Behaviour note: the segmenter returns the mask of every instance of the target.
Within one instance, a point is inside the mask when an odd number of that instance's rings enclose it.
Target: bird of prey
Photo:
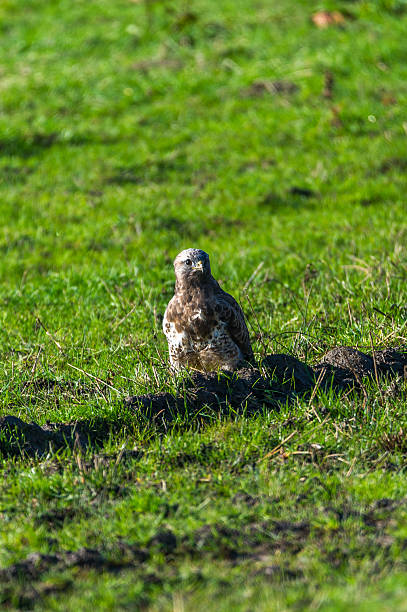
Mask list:
[[[201,371],[208,371],[216,369],[234,370],[243,366],[246,362],[253,363],[254,359],[248,331],[242,310],[234,298],[223,290],[212,276],[208,254],[200,249],[190,248],[179,253],[174,261],[176,281],[174,295],[166,309],[163,321],[163,330],[168,342],[170,361],[174,369],[179,370],[185,365]]]

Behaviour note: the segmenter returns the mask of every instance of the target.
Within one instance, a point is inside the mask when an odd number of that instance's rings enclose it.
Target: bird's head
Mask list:
[[[178,254],[174,261],[174,266],[176,279],[179,283],[183,284],[194,281],[199,282],[204,279],[211,276],[211,272],[209,259],[209,255],[202,250],[194,248],[190,248],[184,250]]]

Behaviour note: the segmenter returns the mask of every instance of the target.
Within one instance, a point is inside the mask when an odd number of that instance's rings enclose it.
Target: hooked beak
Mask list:
[[[193,266],[193,270],[198,270],[202,272],[203,272],[203,265],[202,261],[198,261],[196,264],[196,265]]]

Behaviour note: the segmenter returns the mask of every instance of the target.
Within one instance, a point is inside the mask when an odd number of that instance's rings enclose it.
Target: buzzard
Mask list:
[[[163,331],[167,338],[171,365],[178,371],[184,365],[203,371],[209,371],[219,368],[233,371],[247,362],[252,363],[254,359],[248,331],[242,310],[234,298],[223,290],[212,276],[208,254],[200,249],[190,248],[179,253],[174,261],[176,281],[174,294],[165,311],[163,322]]]

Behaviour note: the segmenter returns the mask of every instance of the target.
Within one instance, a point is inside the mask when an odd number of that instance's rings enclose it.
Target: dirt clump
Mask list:
[[[37,423],[27,423],[15,416],[8,415],[0,419],[0,451],[10,455],[18,455],[26,452],[30,452],[42,454],[52,446],[53,437],[52,434],[44,430]]]
[[[374,352],[373,356],[351,347],[334,347],[325,354],[318,364],[312,367],[289,354],[269,354],[260,363],[260,369],[249,367],[233,372],[194,372],[184,380],[177,393],[173,394],[167,392],[151,393],[127,398],[126,404],[151,422],[164,427],[180,415],[207,420],[218,414],[230,415],[230,407],[237,413],[248,415],[255,414],[266,408],[277,409],[303,395],[311,396],[318,388],[341,392],[352,390],[359,391],[364,388],[364,379],[378,380],[383,395],[397,396],[403,391],[400,379],[406,376],[407,366],[407,347],[389,348]],[[102,419],[63,424],[51,423],[41,426],[36,423],[27,423],[16,417],[9,415],[0,419],[0,452],[6,455],[41,455],[52,449],[74,446],[85,448],[106,438],[113,428],[119,428],[121,423],[112,423]]]
[[[356,379],[374,375],[374,363],[372,357],[352,347],[339,346],[332,349],[325,354],[319,365],[329,365],[335,368],[339,368],[350,371]]]
[[[83,548],[74,551],[67,550],[49,554],[45,554],[37,552],[29,554],[26,558],[0,570],[0,581],[6,581],[18,578],[23,579],[38,579],[42,574],[55,569],[61,570],[72,567],[89,568],[103,568],[108,569],[117,566],[105,557],[102,553],[95,549]]]
[[[402,377],[406,377],[407,361],[407,351],[401,347],[397,348],[389,348],[379,351],[375,351],[374,355],[378,369],[381,374],[388,374],[391,376],[398,375]]]
[[[278,398],[286,398],[287,394],[279,385],[261,375],[260,371],[254,368],[244,368],[233,373],[227,372],[210,372],[206,373],[194,372],[176,396],[167,393],[149,394],[131,397],[126,400],[127,404],[137,409],[141,409],[156,422],[162,420],[169,422],[178,414],[188,413],[189,414],[199,413],[204,405],[219,413],[228,412],[228,407],[233,406],[236,410],[249,414],[253,414],[261,409],[265,392],[269,393],[269,405],[278,405]]]
[[[102,419],[91,421],[85,420],[74,423],[48,423],[42,426],[34,422],[28,423],[19,418],[12,415],[6,415],[0,419],[0,453],[7,456],[26,456],[43,455],[50,451],[68,446],[82,448],[86,448],[90,442],[97,443],[109,434],[110,428]]]
[[[314,373],[312,368],[291,355],[287,354],[276,354],[274,355],[267,355],[262,362],[262,366],[266,371],[268,376],[277,381],[286,389],[288,388],[293,391],[300,393],[310,390],[314,383]]]
[[[321,383],[327,385],[329,382],[333,388],[337,390],[351,388],[360,389],[363,385],[363,379],[367,377],[372,379],[381,378],[385,376],[392,378],[399,376],[403,376],[407,363],[407,355],[405,349],[399,348],[400,349],[389,348],[379,351],[374,351],[373,357],[354,348],[341,346],[333,348],[324,355],[320,362],[314,369],[315,373],[322,378]]]
[[[171,530],[167,529],[162,529],[153,537],[152,537],[148,543],[148,547],[157,548],[162,552],[166,554],[172,554],[177,547],[177,538]]]
[[[126,398],[126,403],[128,406],[135,407],[143,411],[146,416],[153,421],[171,421],[173,417],[182,407],[180,399],[167,392],[160,392],[156,394],[151,393],[138,396],[134,396]]]
[[[261,370],[254,368],[244,368],[233,373],[225,372],[194,373],[186,383],[182,394],[173,397],[170,393],[151,394],[128,399],[129,405],[149,410],[153,415],[170,416],[179,411],[198,412],[205,406],[220,413],[227,411],[230,406],[242,413],[249,414],[256,413],[264,407],[276,408],[283,403],[290,402],[298,395],[311,394],[317,387],[341,392],[353,389],[358,390],[362,388],[364,379],[368,377],[372,379],[386,375],[391,378],[403,374],[407,364],[407,353],[401,349],[387,349],[375,352],[373,357],[352,347],[335,347],[326,353],[318,364],[313,367],[288,354],[280,354],[266,355],[261,364]]]

